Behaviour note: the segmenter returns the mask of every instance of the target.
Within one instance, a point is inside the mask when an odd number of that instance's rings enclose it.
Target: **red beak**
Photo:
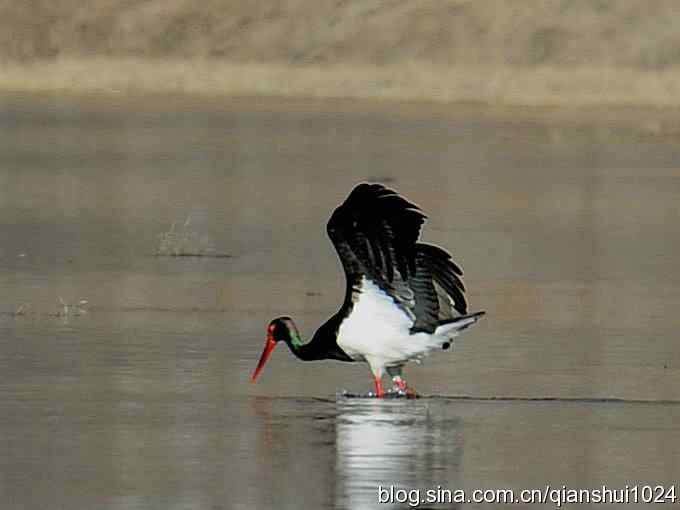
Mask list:
[[[264,366],[267,360],[276,346],[276,342],[271,334],[268,334],[265,346],[257,366],[254,372],[251,377],[251,382],[255,383],[257,378]]]

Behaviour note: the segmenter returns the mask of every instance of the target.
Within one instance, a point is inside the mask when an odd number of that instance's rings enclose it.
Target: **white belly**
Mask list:
[[[382,366],[399,365],[411,359],[418,358],[436,348],[441,348],[441,339],[425,333],[409,334],[414,321],[394,303],[392,298],[371,281],[364,278],[362,282],[362,291],[348,318],[343,321],[338,331],[337,344],[351,357],[358,360],[366,360],[373,366]]]

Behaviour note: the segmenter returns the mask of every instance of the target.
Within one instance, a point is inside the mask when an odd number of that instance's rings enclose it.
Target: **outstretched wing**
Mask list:
[[[464,295],[465,289],[462,279],[463,271],[451,260],[451,255],[439,247],[419,242],[416,247],[417,252],[416,261],[416,272],[409,280],[409,285],[415,293],[415,312],[416,320],[412,328],[412,333],[421,331],[431,333],[443,322],[449,321],[457,316],[455,312],[462,315],[467,314],[467,303]]]
[[[413,321],[412,331],[433,332],[441,321],[452,318],[454,309],[465,314],[466,306],[460,268],[452,262],[449,254],[437,247],[417,242],[425,216],[419,207],[403,198],[394,191],[379,184],[362,183],[356,186],[345,201],[334,211],[327,225],[328,234],[335,247],[344,269],[347,280],[346,304],[354,300],[361,291],[361,285],[364,278],[370,280],[391,297],[395,302]]]
[[[404,279],[415,272],[415,247],[425,216],[417,206],[409,202],[392,190],[378,184],[363,183],[356,186],[345,201],[333,213],[327,225],[327,231],[337,251],[348,279],[353,280],[364,275],[369,277],[377,283],[391,284],[397,275]]]

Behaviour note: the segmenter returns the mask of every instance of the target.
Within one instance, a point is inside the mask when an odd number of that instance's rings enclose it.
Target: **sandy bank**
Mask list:
[[[258,95],[278,97],[351,98],[387,100],[423,100],[439,102],[468,102],[496,105],[557,106],[621,105],[628,106],[675,107],[680,106],[680,69],[673,68],[651,73],[627,68],[561,68],[545,66],[528,69],[509,67],[471,67],[455,66],[443,69],[423,64],[374,67],[365,65],[308,67],[279,64],[232,63],[213,59],[161,59],[105,57],[88,58],[65,58],[24,63],[12,62],[0,63],[0,92],[46,92],[136,94],[161,93],[180,93],[219,96],[244,96]]]
[[[676,0],[528,0],[524,2],[448,0],[286,0],[272,3],[217,0],[196,3],[183,0],[94,0],[85,4],[74,0],[13,2],[0,0],[0,91],[143,93],[173,93],[293,97],[422,100],[441,102],[476,102],[495,105],[620,105],[671,107],[680,106],[680,34],[676,22],[680,9]]]

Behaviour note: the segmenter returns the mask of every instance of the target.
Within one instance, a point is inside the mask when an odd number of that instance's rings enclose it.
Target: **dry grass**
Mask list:
[[[90,56],[128,57],[218,58],[233,62],[328,65],[363,64],[372,66],[403,65],[416,61],[439,67],[460,66],[511,66],[630,67],[644,69],[662,69],[680,64],[680,31],[676,28],[680,5],[676,0],[369,0],[279,0],[275,2],[251,2],[228,0],[93,0],[81,3],[75,0],[0,0],[0,58],[19,60]]]
[[[518,2],[503,0],[283,0],[276,2],[239,2],[231,0],[94,0],[90,2],[33,0],[22,1],[0,0],[0,91],[143,93],[173,92],[218,95],[253,95],[482,102],[492,104],[546,105],[624,104],[667,107],[680,105],[680,34],[676,23],[680,9],[677,0],[529,0]]]
[[[230,63],[218,60],[115,58],[75,58],[27,63],[6,62],[0,65],[0,91],[129,94],[164,93],[240,96],[256,95],[290,97],[384,99],[393,100],[425,100],[439,102],[477,102],[495,105],[565,106],[616,105],[674,107],[680,106],[680,69],[673,68],[649,73],[627,68],[594,68],[584,67],[565,69],[545,66],[522,70],[512,66],[480,67],[455,66],[444,70],[425,64],[413,64],[402,66],[331,66],[299,67],[280,64],[258,64]]]

